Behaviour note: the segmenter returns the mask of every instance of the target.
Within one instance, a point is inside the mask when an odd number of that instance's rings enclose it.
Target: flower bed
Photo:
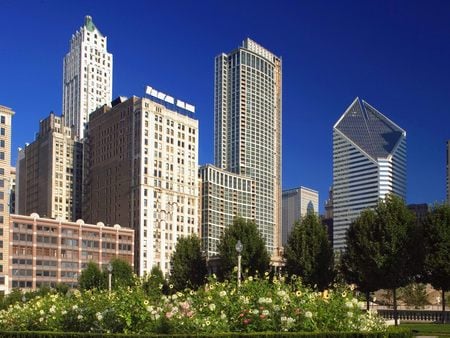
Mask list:
[[[228,332],[386,332],[386,328],[382,319],[372,312],[364,312],[349,286],[338,286],[331,290],[316,292],[303,286],[300,280],[295,278],[290,282],[285,282],[284,278],[271,280],[268,276],[262,279],[250,277],[244,280],[241,287],[237,290],[235,282],[219,282],[211,277],[205,286],[196,291],[188,290],[171,294],[150,297],[145,294],[139,283],[132,288],[120,289],[111,293],[96,290],[84,292],[75,291],[63,296],[55,294],[35,298],[25,303],[16,304],[0,312],[0,331],[45,331],[142,334],[153,333],[198,333],[213,334]]]

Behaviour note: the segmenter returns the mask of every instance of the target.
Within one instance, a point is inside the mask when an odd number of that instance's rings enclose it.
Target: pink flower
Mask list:
[[[172,312],[168,312],[165,314],[166,318],[170,319],[173,315],[173,313]]]

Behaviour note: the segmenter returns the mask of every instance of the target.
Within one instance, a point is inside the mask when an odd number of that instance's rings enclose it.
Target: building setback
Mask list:
[[[11,168],[11,144],[12,122],[12,117],[15,113],[10,108],[0,105],[0,293],[7,293],[9,282],[8,274],[9,266],[9,217],[10,213],[9,212],[10,188],[11,176],[10,172]]]
[[[249,220],[254,220],[255,216],[254,197],[254,179],[229,172],[211,165],[205,165],[199,169],[202,189],[201,194],[202,203],[201,232],[203,246],[208,258],[210,258],[218,255],[218,246],[221,236],[226,228],[233,223],[234,217],[240,217]]]
[[[182,111],[178,112],[175,106],[166,104],[155,99],[132,97],[128,99],[119,98],[112,102],[112,107],[105,106],[92,113],[87,131],[85,172],[84,217],[90,222],[101,220],[106,224],[118,223],[135,229],[135,269],[141,275],[151,270],[154,265],[159,266],[165,274],[170,271],[170,259],[179,237],[199,234],[199,219],[198,215],[199,197],[198,172],[198,121],[190,117]]]
[[[318,215],[319,196],[318,191],[304,187],[293,188],[282,192],[282,218],[283,222],[282,233],[282,242],[284,246],[295,223],[307,215],[307,213],[312,212]]]
[[[215,122],[215,166],[228,171],[254,179],[255,189],[255,220],[259,230],[265,241],[268,251],[275,257],[279,257],[281,244],[281,97],[282,62],[280,58],[250,39],[245,39],[242,46],[228,54],[219,54],[215,60],[215,96],[214,100]]]
[[[16,215],[12,214],[10,221],[10,236],[9,249],[10,253],[9,288],[20,288],[35,289],[44,286],[55,287],[59,282],[73,287],[77,286],[80,273],[90,261],[97,263],[102,270],[112,258],[118,258],[127,262],[133,266],[134,257],[134,230],[121,227],[118,223],[112,227],[105,226],[100,222],[95,225],[91,224],[85,224],[82,219],[75,222],[69,222],[45,218],[40,218],[38,214],[34,213],[29,216]]]
[[[26,215],[37,213],[45,217],[71,221],[75,221],[81,217],[82,179],[83,151],[82,143],[78,141],[71,128],[65,126],[64,117],[59,117],[51,113],[48,117],[40,121],[39,131],[35,141],[19,151],[17,171],[17,183],[18,199],[17,208],[18,214]]]
[[[75,135],[81,139],[84,137],[84,129],[86,124],[89,120],[89,114],[100,106],[112,101],[112,75],[113,57],[107,50],[107,37],[102,34],[94,24],[90,16],[86,16],[84,25],[72,36],[70,43],[70,50],[64,59],[63,74],[63,115],[65,119],[66,126],[73,128]]]
[[[391,193],[406,199],[406,132],[366,102],[356,98],[333,127],[333,245],[336,250],[343,250],[345,246],[345,236],[351,222],[358,217],[362,210],[374,207],[380,198],[384,198],[386,194]]]

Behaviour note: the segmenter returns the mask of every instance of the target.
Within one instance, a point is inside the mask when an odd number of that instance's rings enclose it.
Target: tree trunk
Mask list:
[[[394,318],[395,326],[398,326],[398,318],[397,305],[396,292],[396,288],[394,288],[392,289],[393,293],[393,298],[394,314]]]
[[[442,323],[445,323],[446,322],[445,315],[446,317],[445,308],[445,291],[446,290],[442,289]]]
[[[368,291],[366,291],[366,308],[368,312],[370,309],[370,292]]]

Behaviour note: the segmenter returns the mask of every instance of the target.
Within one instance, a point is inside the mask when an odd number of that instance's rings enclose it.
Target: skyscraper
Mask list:
[[[64,59],[63,74],[63,113],[66,125],[75,129],[75,135],[81,139],[84,137],[84,128],[89,119],[89,114],[101,105],[111,102],[112,96],[112,69],[113,61],[112,54],[108,53],[107,48],[107,37],[102,34],[94,24],[90,16],[86,16],[84,25],[72,36],[70,43],[70,50]]]
[[[293,188],[282,192],[282,242],[284,246],[295,223],[308,214],[306,213],[312,212],[318,215],[319,196],[318,192],[312,189],[304,187]]]
[[[170,101],[175,102],[172,96],[165,101],[159,100],[155,97],[141,98],[134,96],[128,99],[122,98],[114,100],[111,107],[106,105],[93,112],[88,126],[86,141],[86,172],[85,193],[83,214],[87,221],[93,223],[101,221],[107,224],[118,224],[135,229],[135,267],[140,275],[150,271],[153,266],[159,266],[165,274],[170,271],[170,263],[178,238],[194,234],[199,236],[199,219],[198,214],[199,202],[198,167],[198,121],[194,119],[176,105],[166,103]]]
[[[40,121],[40,128],[35,141],[28,145],[20,151],[17,161],[17,185],[18,197],[17,210],[19,214],[26,215],[37,213],[44,217],[53,218],[74,222],[81,217],[83,146],[72,133],[72,129],[64,125],[64,117],[60,117],[51,113],[48,117]]]
[[[9,206],[10,185],[11,155],[11,143],[12,117],[14,113],[10,108],[0,105],[0,293],[3,293],[7,291],[9,286],[8,274],[9,266],[9,238],[10,234],[9,221],[10,217]]]
[[[216,57],[215,64],[215,163],[218,167],[234,173],[254,178],[255,184],[255,220],[261,234],[265,240],[269,252],[276,256],[277,250],[281,245],[281,125],[282,63],[280,58],[250,39],[245,39],[242,46],[228,54],[221,54]]]
[[[336,250],[341,250],[345,248],[345,238],[346,232],[352,221],[357,218],[363,209],[374,207],[380,198],[384,198],[386,194],[391,193],[406,199],[406,132],[385,116],[367,103],[356,98],[333,127],[333,245]]]
[[[447,148],[446,155],[446,185],[447,199],[447,203],[450,203],[450,162],[450,140],[448,140],[446,144]]]

